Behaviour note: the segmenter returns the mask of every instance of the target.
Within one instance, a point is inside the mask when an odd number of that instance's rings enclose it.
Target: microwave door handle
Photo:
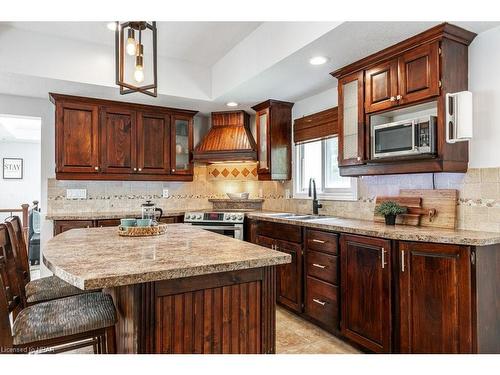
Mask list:
[[[416,151],[417,149],[415,142],[416,142],[415,136],[416,124],[417,126],[416,121],[417,120],[413,120],[412,123],[412,151]]]

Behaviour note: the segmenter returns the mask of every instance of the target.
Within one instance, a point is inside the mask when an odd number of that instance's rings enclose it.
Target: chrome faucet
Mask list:
[[[308,196],[313,198],[313,214],[318,216],[319,212],[319,208],[322,208],[322,204],[319,203],[317,197],[316,184],[314,178],[310,178],[309,183],[309,187]]]

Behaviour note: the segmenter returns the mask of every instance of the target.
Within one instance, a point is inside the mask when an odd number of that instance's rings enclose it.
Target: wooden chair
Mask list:
[[[10,245],[5,224],[0,224],[0,277],[0,353],[25,353],[34,351],[52,353],[57,353],[87,346],[94,346],[94,352],[103,353],[116,353],[115,334],[116,312],[110,295],[99,292],[87,293],[32,305],[21,310],[11,326],[10,321],[10,315],[21,303],[20,298],[12,292],[18,290],[20,286],[16,286],[17,276],[12,279],[9,275],[5,258],[3,254]]]
[[[90,291],[84,291],[66,282],[55,276],[51,276],[33,280],[30,277],[28,252],[22,229],[20,218],[16,216],[12,216],[5,220],[13,252],[14,261],[16,265],[18,278],[20,282],[20,290],[18,291],[23,307],[38,303],[66,297],[86,293]],[[7,264],[12,261],[6,253]]]

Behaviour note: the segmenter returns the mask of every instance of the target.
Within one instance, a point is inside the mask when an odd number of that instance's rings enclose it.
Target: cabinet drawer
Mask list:
[[[333,285],[308,276],[306,279],[306,298],[305,309],[308,316],[322,323],[330,329],[338,330],[338,288]]]
[[[308,229],[307,232],[307,248],[313,250],[325,252],[330,253],[336,255],[338,252],[338,235],[333,233],[326,232]]]
[[[276,223],[264,221],[260,221],[258,225],[257,234],[262,235],[276,239],[299,243],[302,241],[302,233],[301,228],[302,227],[288,224]]]
[[[97,227],[113,227],[118,226],[121,224],[121,220],[119,219],[104,219],[102,220],[98,220],[97,223]]]
[[[336,256],[308,250],[307,253],[307,275],[314,277],[333,284],[338,284],[338,257]]]

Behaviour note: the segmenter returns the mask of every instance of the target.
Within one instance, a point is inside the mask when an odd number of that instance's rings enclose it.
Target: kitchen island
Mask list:
[[[43,260],[46,266],[58,277],[83,290],[102,289],[112,296],[118,313],[118,322],[116,328],[118,353],[275,353],[275,266],[292,262],[290,255],[226,237],[184,224],[171,224],[165,235],[153,237],[120,237],[117,233],[117,228],[90,228],[70,230],[52,238],[45,246]]]

